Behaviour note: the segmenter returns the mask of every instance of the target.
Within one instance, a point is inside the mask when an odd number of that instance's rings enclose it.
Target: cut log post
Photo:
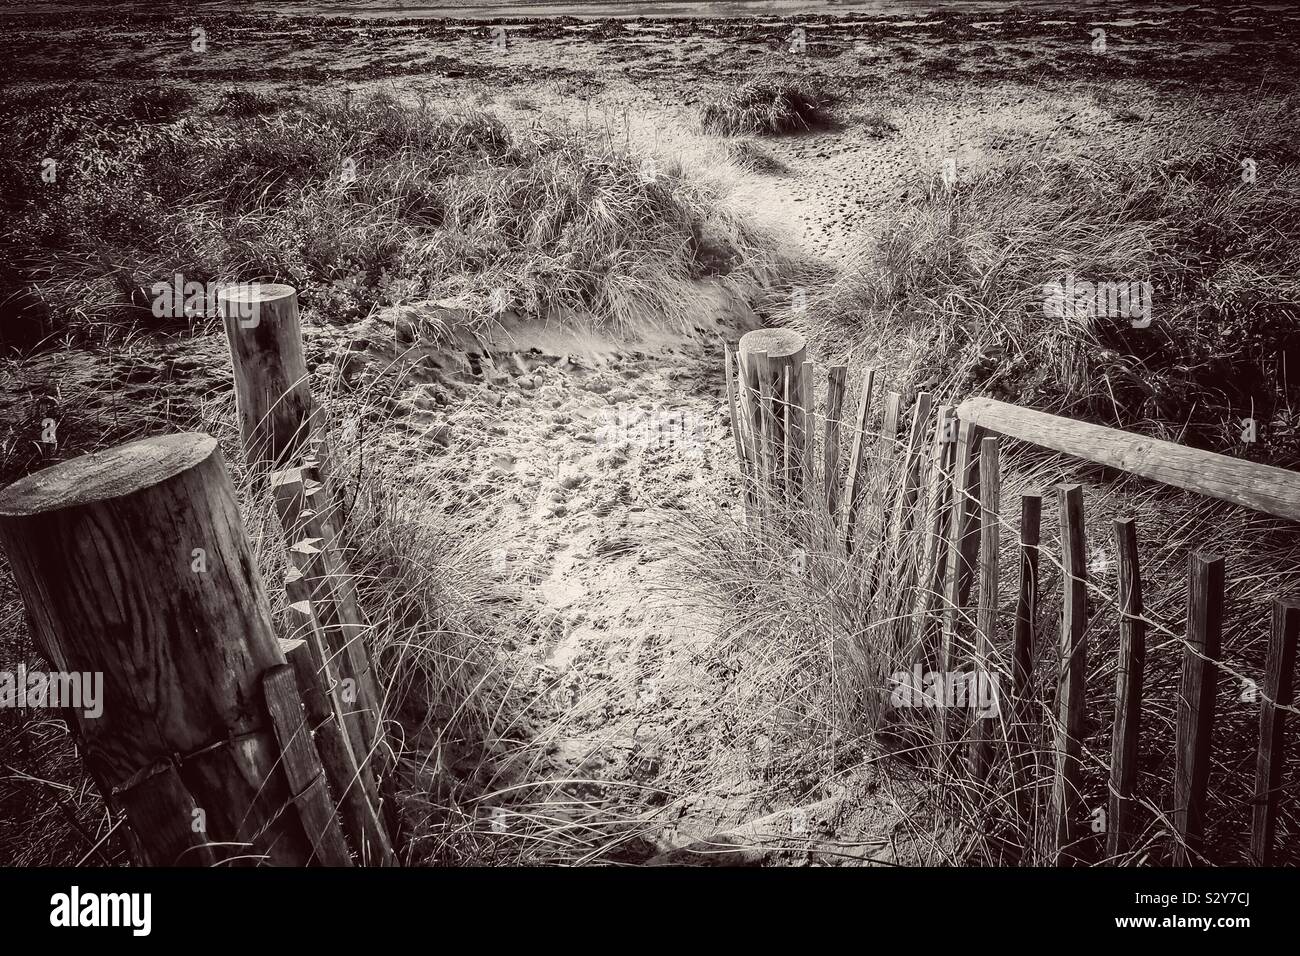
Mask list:
[[[324,866],[339,867],[352,866],[352,861],[327,790],[325,776],[309,727],[305,721],[303,708],[292,668],[286,664],[271,668],[262,676],[262,686],[271,723],[281,748],[281,766],[288,779],[291,795],[302,825],[313,847],[313,861]]]
[[[1189,557],[1188,620],[1177,712],[1173,822],[1177,835],[1172,855],[1174,865],[1192,866],[1199,858],[1204,829],[1204,804],[1209,775],[1217,683],[1224,594],[1224,562],[1222,558],[1193,553]]]
[[[864,373],[855,424],[845,488],[846,509],[843,527],[843,543],[846,553],[852,553],[853,534],[862,493],[862,486],[865,481],[864,450],[867,424],[877,372],[873,367]]]
[[[781,494],[779,482],[780,438],[774,406],[775,394],[771,377],[771,367],[766,352],[756,351],[750,354],[750,363],[757,378],[757,407],[760,421],[763,451],[760,487],[764,509],[775,514],[780,510],[777,505]]]
[[[1300,601],[1289,599],[1274,601],[1271,635],[1265,674],[1264,699],[1261,706],[1259,747],[1257,759],[1251,847],[1254,862],[1262,867],[1272,864],[1278,803],[1285,753],[1287,710],[1294,702],[1294,671],[1300,626]]]
[[[232,356],[236,401],[246,459],[254,469],[262,473],[289,463],[305,450],[316,416],[304,354],[295,288],[279,283],[253,283],[225,288],[218,293],[218,300]]]
[[[299,600],[289,606],[289,616],[296,639],[280,642],[287,660],[293,668],[307,717],[312,729],[323,768],[346,835],[362,865],[395,866],[390,840],[379,815],[382,804],[371,768],[359,763],[350,743],[335,692],[331,669],[322,656],[325,639],[308,600]]]
[[[823,455],[823,463],[825,500],[828,514],[833,517],[838,514],[841,490],[840,461],[840,436],[844,394],[847,375],[847,366],[837,365],[829,368]]]
[[[1030,726],[1035,631],[1038,609],[1039,552],[1042,496],[1034,491],[1020,495],[1019,573],[1013,644],[1012,681],[1014,744],[1012,764],[1012,780],[1017,816],[1026,825],[1039,806],[1037,791],[1038,780],[1036,751],[1031,747]]]
[[[975,688],[991,687],[996,698],[998,686],[993,659],[997,642],[997,621],[999,610],[1000,506],[1000,479],[998,441],[996,437],[985,437],[981,443],[980,462],[981,528],[979,609],[974,678]],[[976,719],[971,749],[971,772],[975,780],[982,782],[987,778],[992,763],[994,730],[999,719],[999,714],[987,714],[981,709]],[[979,699],[974,706],[986,703]]]
[[[806,345],[803,336],[790,329],[763,329],[751,331],[742,336],[739,343],[741,377],[746,388],[755,396],[768,395],[761,408],[751,409],[751,427],[756,434],[764,434],[768,449],[766,477],[773,482],[773,487],[784,490],[776,472],[782,467],[783,451],[786,446],[784,403],[786,375],[790,375],[790,396],[801,394]],[[790,415],[790,447],[801,447],[803,443],[803,415]],[[771,430],[764,431],[762,427],[765,421]],[[765,359],[761,362],[755,360],[760,354]]]
[[[1070,865],[1079,859],[1078,849],[1082,776],[1081,762],[1086,681],[1086,552],[1082,487],[1076,484],[1058,486],[1064,590],[1062,605],[1061,645],[1057,692],[1058,722],[1054,747],[1055,764],[1047,833],[1049,862],[1056,865]]]
[[[295,815],[280,813],[292,796],[278,764],[280,753],[263,704],[261,675],[284,662],[273,631],[268,602],[217,443],[206,435],[189,433],[145,439],[65,462],[22,479],[0,493],[0,542],[8,556],[40,651],[60,671],[103,674],[102,713],[93,718],[74,712],[85,763],[110,804],[125,806],[147,862],[160,866],[175,862],[180,826],[202,834],[216,858],[298,865],[306,864],[313,850]],[[177,775],[166,785],[152,779],[171,770]]]
[[[1109,812],[1107,826],[1106,856],[1112,860],[1128,852],[1133,840],[1138,747],[1140,730],[1145,654],[1145,621],[1135,520],[1131,517],[1114,520],[1119,586],[1118,602],[1120,639],[1117,665],[1116,692],[1112,739]]]

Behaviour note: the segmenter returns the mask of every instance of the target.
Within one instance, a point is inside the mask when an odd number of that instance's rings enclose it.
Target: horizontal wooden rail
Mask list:
[[[959,419],[993,432],[1190,491],[1217,498],[1281,518],[1300,521],[1300,473],[1248,461],[983,398],[965,400],[958,408]]]

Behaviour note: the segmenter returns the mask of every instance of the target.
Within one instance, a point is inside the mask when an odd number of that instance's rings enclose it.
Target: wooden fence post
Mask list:
[[[1300,626],[1300,601],[1289,599],[1274,601],[1271,635],[1265,674],[1264,700],[1261,704],[1259,749],[1257,759],[1251,848],[1255,864],[1266,867],[1272,863],[1274,835],[1280,785],[1285,753],[1286,708],[1291,706],[1294,700],[1293,677]]]
[[[197,860],[234,858],[290,865],[305,865],[314,853],[298,814],[281,812],[293,800],[263,698],[262,675],[284,662],[272,626],[268,603],[217,443],[206,435],[190,433],[144,439],[59,464],[24,478],[0,492],[0,537],[28,612],[35,642],[52,666],[62,671],[103,674],[102,715],[75,714],[82,753],[109,803],[124,808],[147,862],[167,866],[199,843],[208,844]],[[197,862],[195,854],[186,854],[178,862]]]
[[[789,415],[791,434],[787,436],[785,426],[786,417],[784,408],[788,375],[791,401],[801,394],[806,345],[803,336],[790,329],[761,329],[748,332],[741,337],[738,348],[742,385],[752,395],[761,399],[747,407],[752,433],[764,436],[766,467],[763,472],[774,488],[784,490],[788,483],[779,478],[787,448],[802,448],[804,443],[804,425],[802,413]],[[796,473],[802,475],[802,467]]]
[[[1120,639],[1118,654],[1111,757],[1109,814],[1107,822],[1106,856],[1113,859],[1126,852],[1130,846],[1134,829],[1132,821],[1137,774],[1137,750],[1140,730],[1145,654],[1145,621],[1135,520],[1131,517],[1114,520],[1119,586],[1118,602]]]
[[[1177,715],[1173,820],[1178,837],[1173,850],[1174,865],[1191,865],[1200,849],[1204,826],[1204,800],[1208,783],[1218,667],[1214,660],[1219,655],[1224,593],[1224,562],[1222,558],[1193,553],[1189,557],[1187,644],[1184,651]]]
[[[292,286],[275,283],[253,283],[223,288],[217,296],[232,357],[236,400],[245,454],[250,465],[261,472],[285,465],[305,449],[313,424],[315,412],[303,350],[296,291]]]
[[[1071,864],[1077,857],[1075,845],[1078,838],[1082,771],[1081,760],[1086,682],[1086,553],[1082,487],[1076,483],[1058,486],[1064,590],[1062,613],[1061,645],[1057,695],[1058,703],[1058,725],[1055,743],[1055,770],[1049,811],[1048,854],[1053,865]]]

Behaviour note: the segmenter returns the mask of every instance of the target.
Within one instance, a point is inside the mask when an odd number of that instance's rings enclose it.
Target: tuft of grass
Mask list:
[[[768,175],[781,175],[789,172],[789,166],[780,159],[765,150],[751,139],[729,140],[726,147],[726,154],[729,161],[745,170]]]
[[[772,75],[755,79],[725,93],[722,98],[706,104],[700,114],[704,131],[722,135],[752,134],[773,135],[801,132],[829,126],[833,120],[832,110],[835,100],[833,95],[808,78]]]

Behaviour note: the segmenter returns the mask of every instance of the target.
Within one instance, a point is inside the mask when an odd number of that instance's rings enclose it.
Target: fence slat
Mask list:
[[[861,485],[865,479],[863,459],[867,423],[877,372],[875,368],[870,368],[864,373],[854,430],[846,482],[846,509],[843,528],[843,546],[851,553],[853,536],[862,490]]]
[[[979,480],[979,448],[984,436],[984,429],[963,420],[959,427],[953,479],[954,483],[946,599],[947,603],[943,635],[941,670],[951,673],[959,669],[959,657],[968,657],[958,645],[964,628],[969,622],[968,603],[975,572],[980,540]],[[945,766],[949,766],[957,755],[948,742],[960,739],[960,728],[965,727],[960,715],[950,714],[939,706],[938,743],[940,754]]]
[[[381,750],[380,699],[375,678],[363,637],[363,627],[351,575],[335,539],[335,530],[329,519],[330,506],[324,488],[311,481],[300,467],[274,472],[270,481],[277,512],[289,545],[289,555],[305,580],[305,589],[325,635],[328,662],[339,682],[347,682],[354,693],[352,702],[338,701],[358,763],[365,765]]]
[[[1208,782],[1218,669],[1213,660],[1219,656],[1224,593],[1224,562],[1222,558],[1192,552],[1189,557],[1187,644],[1184,650],[1180,690],[1177,708],[1176,755],[1173,820],[1178,836],[1173,852],[1174,865],[1191,865],[1199,854],[1204,828],[1204,801]]]
[[[1031,744],[1030,735],[1031,695],[1039,587],[1039,555],[1042,496],[1035,491],[1020,495],[1019,571],[1012,654],[1012,695],[1014,703],[1013,731],[1012,782],[1017,818],[1026,825],[1039,806],[1038,794],[1037,751]]]
[[[802,417],[804,422],[802,464],[803,475],[804,505],[811,507],[816,495],[814,472],[815,438],[814,363],[810,361],[804,361],[800,381],[800,400],[803,407]]]
[[[1081,757],[1086,686],[1086,553],[1082,487],[1076,483],[1058,486],[1064,590],[1062,612],[1060,664],[1057,690],[1058,724],[1054,748],[1055,768],[1049,812],[1048,861],[1059,866],[1076,861],[1082,772]]]
[[[333,685],[330,667],[322,660],[323,634],[308,601],[290,604],[288,612],[296,640],[280,642],[286,658],[292,667],[331,792],[337,805],[344,832],[363,865],[389,866],[396,864],[388,835],[378,815],[381,801],[371,768],[359,764],[348,737]]]
[[[840,433],[844,394],[847,375],[847,366],[837,364],[829,369],[823,454],[824,490],[828,513],[833,516],[838,513],[840,497]]]
[[[1137,751],[1140,731],[1145,653],[1145,634],[1144,609],[1135,519],[1128,517],[1114,520],[1114,529],[1118,576],[1119,643],[1109,785],[1106,856],[1113,859],[1128,851],[1134,834],[1133,821],[1137,772]]]
[[[982,440],[980,454],[980,484],[981,530],[979,611],[974,675],[977,689],[988,679],[992,688],[998,685],[990,680],[994,670],[993,658],[997,635],[997,620],[999,611],[1000,485],[998,438],[990,436]],[[976,781],[983,781],[987,776],[992,762],[993,736],[996,718],[982,713],[977,717],[971,748],[971,772]]]
[[[744,493],[743,499],[747,518],[751,520],[754,504],[749,457],[746,450],[745,440],[742,434],[738,406],[735,369],[735,360],[730,346],[724,343],[725,358],[724,363],[726,395],[735,450]]]
[[[933,618],[935,610],[945,592],[945,576],[948,564],[948,544],[952,507],[953,469],[956,455],[955,414],[953,407],[944,405],[937,412],[927,493],[927,533],[925,543],[926,550],[923,565],[926,578],[917,607],[913,629],[927,669],[941,669],[939,641],[935,639],[942,629]]]
[[[1253,811],[1251,848],[1254,861],[1258,866],[1271,865],[1280,785],[1285,757],[1287,712],[1279,708],[1292,706],[1294,698],[1293,674],[1300,631],[1300,600],[1274,600],[1270,642],[1265,674],[1264,700],[1261,705],[1259,746],[1256,768],[1255,799]]]
[[[289,782],[291,798],[299,813],[303,827],[313,845],[315,862],[325,866],[352,866],[352,861],[326,790],[324,772],[305,719],[299,693],[292,668],[286,664],[271,668],[262,677],[263,693],[270,719],[281,749],[280,763]]]

